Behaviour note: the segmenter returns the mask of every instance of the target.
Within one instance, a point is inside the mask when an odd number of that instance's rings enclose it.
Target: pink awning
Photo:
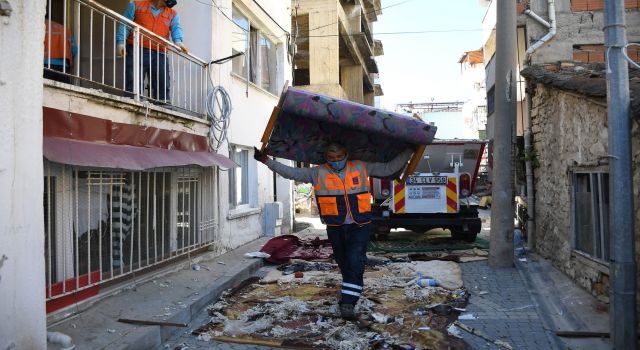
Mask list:
[[[91,142],[45,136],[43,140],[43,149],[44,157],[51,161],[66,164],[80,166],[135,170],[144,170],[161,167],[196,165],[204,167],[217,166],[227,170],[238,165],[223,155],[207,152],[193,152],[155,148],[136,147],[132,146],[108,144]]]

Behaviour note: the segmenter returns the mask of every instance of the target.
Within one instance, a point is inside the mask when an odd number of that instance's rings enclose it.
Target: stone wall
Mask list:
[[[535,183],[536,234],[537,250],[541,255],[552,260],[553,264],[562,270],[584,288],[602,300],[608,301],[608,267],[606,263],[590,258],[573,250],[571,219],[572,212],[571,197],[571,172],[575,170],[593,171],[598,170],[608,171],[607,152],[608,145],[606,107],[603,102],[591,100],[585,97],[547,87],[538,83],[532,101],[532,115],[533,143],[539,165],[534,171]],[[635,207],[639,209],[638,189],[640,185],[640,177],[638,169],[640,162],[640,127],[636,119],[633,130]],[[640,225],[640,210],[636,209],[636,233]],[[636,247],[640,244],[640,235],[637,235]]]

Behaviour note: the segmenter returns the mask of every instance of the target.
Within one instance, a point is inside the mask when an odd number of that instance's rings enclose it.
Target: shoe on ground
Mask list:
[[[354,309],[354,305],[352,304],[348,304],[344,303],[346,304],[340,304],[339,307],[340,313],[342,318],[346,320],[354,320],[356,319],[356,315]]]

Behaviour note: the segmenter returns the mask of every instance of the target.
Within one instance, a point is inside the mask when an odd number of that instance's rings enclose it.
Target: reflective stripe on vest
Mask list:
[[[359,161],[348,161],[346,166],[345,173],[345,181],[343,182],[338,174],[333,173],[328,164],[319,166],[317,183],[314,187],[314,191],[322,222],[328,225],[341,225],[345,223],[348,215],[351,215],[352,220],[358,224],[362,224],[369,223],[371,219],[371,196],[369,186],[369,179],[363,162]]]
[[[135,1],[136,8],[135,13],[134,22],[159,36],[168,40],[170,39],[170,26],[172,21],[176,14],[175,10],[165,7],[160,12],[157,17],[153,15],[151,7],[151,1]],[[140,40],[141,46],[157,51],[161,49],[166,51],[166,45],[159,44],[156,39],[145,36],[141,32],[141,36]],[[133,31],[128,35],[127,43],[133,44]]]
[[[71,39],[71,33],[62,25],[56,22],[45,19],[45,27],[46,29],[44,41],[44,58],[57,59],[66,59],[72,62]]]

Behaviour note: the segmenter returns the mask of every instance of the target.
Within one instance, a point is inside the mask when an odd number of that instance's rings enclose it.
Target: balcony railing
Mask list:
[[[47,11],[44,56],[45,77],[67,83],[101,90],[117,95],[130,97],[137,101],[147,101],[184,111],[204,118],[208,79],[208,63],[191,54],[182,52],[180,48],[171,42],[140,26],[114,11],[92,0],[48,0]],[[124,28],[126,51],[124,56],[119,54],[117,36]]]

